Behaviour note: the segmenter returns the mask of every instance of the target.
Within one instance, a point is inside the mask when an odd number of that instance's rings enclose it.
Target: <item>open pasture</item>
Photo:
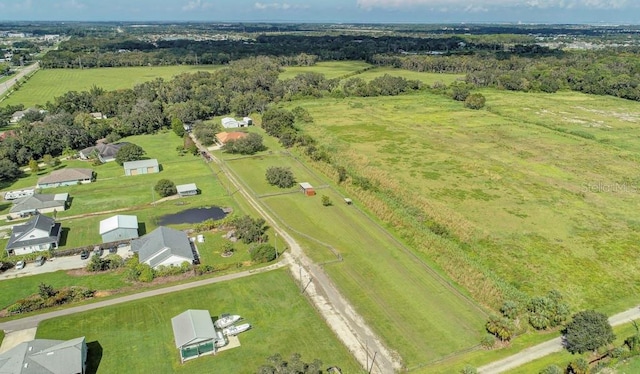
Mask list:
[[[388,74],[388,75],[402,77],[409,80],[417,80],[422,82],[422,83],[430,86],[436,83],[440,83],[448,85],[458,80],[463,80],[465,76],[464,74],[445,74],[422,72],[418,72],[409,70],[386,67],[377,67],[354,76],[360,78],[361,78],[367,82],[378,77]]]
[[[640,114],[637,103],[611,98],[593,98],[574,93],[531,95],[531,101],[538,106],[536,110],[522,110],[526,106],[531,107],[528,94],[487,91],[489,110],[472,111],[447,98],[426,93],[380,98],[326,99],[292,103],[305,107],[315,120],[314,125],[304,127],[305,131],[323,142],[350,171],[376,181],[384,189],[403,201],[413,220],[429,218],[447,228],[448,232],[457,242],[434,241],[428,245],[419,243],[415,248],[435,260],[478,298],[490,302],[482,290],[464,282],[459,260],[467,261],[480,273],[491,274],[506,286],[529,295],[538,295],[557,288],[567,297],[573,308],[596,307],[613,312],[635,303],[640,277],[635,270],[640,264],[640,254],[635,243],[639,241],[640,214],[637,209],[639,180],[637,157],[609,144],[540,126],[538,112],[545,110],[557,112],[578,105],[589,105],[582,115],[614,109],[632,119]],[[626,134],[618,136],[637,146],[637,132],[632,123],[617,118],[618,123],[606,132],[613,139],[620,130]],[[391,225],[397,223],[381,217]]]
[[[178,65],[174,66],[132,67],[81,69],[43,69],[34,74],[30,79],[4,101],[0,102],[1,106],[22,104],[27,108],[36,105],[43,105],[57,97],[69,91],[82,91],[89,90],[93,85],[108,90],[131,88],[138,84],[158,78],[168,80],[179,74],[200,71],[213,71],[222,67],[217,65]]]
[[[37,338],[64,339],[85,336],[89,347],[88,372],[103,373],[135,372],[140,373],[202,373],[209,372],[232,373],[255,373],[269,356],[279,352],[286,360],[293,353],[300,353],[303,360],[309,362],[317,358],[323,362],[323,368],[334,365],[341,367],[344,373],[362,373],[361,368],[299,291],[298,287],[284,269],[245,278],[113,306],[44,321],[38,327]],[[213,355],[200,357],[181,365],[175,344],[170,319],[188,309],[207,309],[213,318],[225,312],[242,315],[252,325],[252,329],[239,335],[241,346]]]
[[[323,74],[328,79],[340,78],[346,75],[353,74],[360,70],[371,67],[371,65],[365,62],[347,61],[329,61],[325,62],[319,62],[312,66],[293,66],[284,68],[284,71],[279,74],[279,79],[282,80],[293,78],[298,75],[311,72]]]
[[[317,196],[307,197],[300,192],[266,195],[260,199],[304,246],[305,250],[315,261],[328,264],[324,267],[336,284],[383,339],[399,353],[409,368],[416,367],[458,351],[475,346],[481,336],[483,316],[473,303],[458,294],[456,290],[444,280],[430,270],[426,264],[409,255],[400,244],[383,229],[354,207],[344,203],[343,197],[328,188],[316,188]],[[229,161],[227,165],[252,189],[260,193],[265,193],[276,187],[267,187],[263,170],[270,166],[291,166],[297,179],[309,181],[317,187],[316,180],[290,156],[283,154]],[[334,205],[326,207],[321,204],[322,195],[328,196]],[[336,262],[337,256],[328,246],[342,256],[343,262]]]

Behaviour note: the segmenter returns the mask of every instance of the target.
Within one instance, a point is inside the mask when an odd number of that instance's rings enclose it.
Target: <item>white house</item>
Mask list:
[[[162,226],[160,226],[152,232],[137,239],[131,240],[131,250],[138,253],[140,262],[145,263],[154,268],[161,266],[179,266],[184,262],[192,264],[195,258],[188,236],[184,232]]]
[[[13,201],[13,207],[10,209],[9,214],[12,218],[17,218],[26,217],[38,213],[51,213],[67,210],[69,198],[69,193],[61,193],[59,194],[36,194],[17,199]]]
[[[7,244],[6,250],[9,255],[22,255],[57,248],[62,230],[60,223],[56,223],[52,218],[38,214],[33,218],[24,224],[13,226],[11,235]]]
[[[48,175],[40,178],[37,183],[37,188],[51,188],[56,187],[90,183],[94,180],[94,174],[92,169],[82,168],[63,168],[65,169],[55,170]]]
[[[113,242],[116,241],[138,238],[138,223],[137,216],[129,215],[116,215],[107,219],[100,221],[99,228],[103,243]]]

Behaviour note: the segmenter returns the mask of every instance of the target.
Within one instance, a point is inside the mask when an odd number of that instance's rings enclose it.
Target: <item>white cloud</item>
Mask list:
[[[304,5],[284,3],[265,3],[257,2],[254,4],[254,8],[260,10],[279,10],[302,9],[308,9],[309,7],[308,5]]]
[[[633,0],[357,0],[358,6],[363,9],[382,8],[388,9],[401,8],[424,7],[435,9],[446,7],[451,10],[463,10],[471,12],[486,11],[492,7],[524,7],[546,9],[550,8],[571,9],[581,8],[585,9],[620,9],[631,5]]]
[[[212,4],[208,2],[200,0],[190,0],[183,6],[181,7],[182,11],[194,11],[207,9],[212,7]]]

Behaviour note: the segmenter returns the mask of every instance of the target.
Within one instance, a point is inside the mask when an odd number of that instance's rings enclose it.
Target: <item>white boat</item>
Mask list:
[[[241,319],[241,316],[238,315],[222,314],[219,319],[217,319],[214,323],[215,328],[223,329],[229,326],[230,326]]]
[[[216,331],[215,347],[218,348],[220,348],[226,346],[228,343],[228,341],[225,335],[220,331]]]
[[[251,327],[252,326],[248,323],[247,323],[235,326],[230,326],[222,330],[224,334],[230,336],[228,335],[234,336],[239,334],[250,329]]]

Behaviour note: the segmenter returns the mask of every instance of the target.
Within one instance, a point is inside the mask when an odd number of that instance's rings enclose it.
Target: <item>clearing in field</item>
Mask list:
[[[364,62],[346,61],[329,61],[327,62],[319,62],[312,66],[302,66],[286,67],[283,72],[279,74],[279,79],[282,80],[293,78],[299,74],[310,73],[319,73],[324,75],[328,79],[339,78],[347,75],[354,74],[363,69],[371,68],[370,64]]]
[[[309,304],[287,272],[282,269],[241,279],[99,309],[44,321],[38,327],[37,338],[50,339],[67,339],[71,337],[86,336],[89,349],[87,372],[94,373],[203,373],[208,372],[231,373],[255,373],[260,366],[267,363],[266,359],[278,352],[286,359],[293,353],[300,353],[303,360],[309,362],[316,358],[321,360],[325,366],[340,366],[344,373],[362,373],[358,364]],[[179,352],[175,347],[170,319],[187,309],[206,309],[214,317],[224,313],[240,314],[252,325],[252,329],[239,335],[240,347],[180,364]]]
[[[234,172],[262,201],[269,211],[280,220],[304,247],[306,252],[317,262],[326,264],[325,269],[340,289],[390,347],[398,352],[408,368],[415,368],[452,353],[477,345],[481,335],[484,316],[480,310],[445,280],[431,270],[429,265],[412,256],[403,246],[384,230],[355,207],[344,203],[343,197],[327,186],[312,172],[286,153],[275,154],[232,160],[226,163]],[[275,165],[290,167],[299,182],[309,182],[316,188],[317,196],[308,197],[301,193],[297,185],[289,190],[284,190],[268,185],[265,180],[265,169]],[[333,206],[322,206],[322,195],[329,196]],[[343,261],[336,261],[337,254],[343,257]]]
[[[636,248],[640,238],[639,194],[638,156],[629,150],[640,146],[637,140],[640,110],[636,103],[619,99],[590,96],[576,93],[532,94],[486,90],[487,110],[471,111],[447,98],[426,93],[380,98],[326,99],[292,103],[305,107],[315,120],[314,125],[306,126],[304,131],[323,141],[349,171],[376,181],[381,189],[403,201],[403,208],[395,208],[393,214],[408,217],[415,223],[431,220],[447,228],[444,237],[414,246],[435,261],[479,299],[498,307],[500,301],[471,281],[466,282],[469,266],[501,283],[500,287],[529,295],[539,295],[558,288],[576,310],[587,307],[615,311],[636,303],[640,277],[636,270],[640,264],[640,253]],[[392,226],[397,222],[381,217]],[[412,239],[417,230],[405,236]]]

